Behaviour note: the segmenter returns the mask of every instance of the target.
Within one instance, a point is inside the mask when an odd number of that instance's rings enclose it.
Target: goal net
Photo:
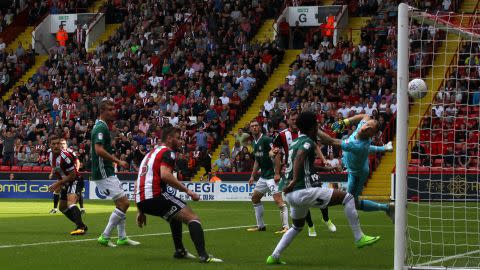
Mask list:
[[[395,269],[480,269],[480,225],[479,136],[480,71],[480,17],[475,14],[459,14],[443,12],[429,13],[416,10],[404,4],[400,4],[398,22],[398,69],[397,86],[398,100],[397,123],[396,200],[397,208],[395,230]],[[428,84],[428,94],[420,99],[408,98],[408,81],[419,77]]]

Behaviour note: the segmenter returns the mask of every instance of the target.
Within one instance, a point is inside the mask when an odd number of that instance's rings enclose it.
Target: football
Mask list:
[[[420,99],[424,97],[427,93],[428,89],[427,90],[427,86],[424,80],[418,78],[410,81],[408,85],[408,93],[410,96],[411,97],[415,99]]]

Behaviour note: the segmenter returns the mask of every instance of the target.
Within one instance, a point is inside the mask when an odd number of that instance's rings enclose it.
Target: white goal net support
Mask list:
[[[475,14],[461,14],[441,12],[433,13],[423,12],[400,3],[398,20],[397,95],[397,132],[395,197],[396,205],[395,238],[395,270],[406,269],[480,269],[480,184],[479,169],[480,146],[479,142],[480,80],[480,17]],[[416,78],[422,78],[429,87],[427,95],[420,99],[413,99],[408,97],[408,82]]]

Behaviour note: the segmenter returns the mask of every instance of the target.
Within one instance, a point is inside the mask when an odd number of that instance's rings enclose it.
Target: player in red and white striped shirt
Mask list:
[[[80,210],[76,205],[78,198],[78,194],[82,192],[84,185],[83,179],[79,175],[75,167],[73,156],[68,152],[61,149],[60,141],[58,137],[52,135],[50,141],[52,152],[50,159],[50,164],[54,170],[55,177],[59,180],[47,188],[51,193],[61,188],[60,195],[60,202],[59,207],[61,212],[70,220],[76,224],[77,228],[69,234],[73,235],[83,235],[88,230],[87,226],[83,223]]]
[[[288,124],[289,128],[282,131],[277,136],[274,141],[274,146],[279,148],[283,150],[284,161],[288,160],[288,156],[289,148],[292,142],[298,137],[299,133],[297,126],[296,127],[297,112],[293,111],[289,113]],[[327,226],[330,231],[335,232],[336,228],[335,226],[329,217],[328,208],[321,209],[324,222]],[[309,236],[313,237],[317,236],[314,225],[312,220],[310,211],[309,210],[305,219],[308,225],[308,232]],[[275,179],[280,179],[280,172],[281,168],[275,168]],[[321,155],[321,150],[317,149],[316,153]],[[281,158],[278,154],[276,158]]]
[[[162,145],[150,151],[144,158],[141,163],[135,187],[135,200],[137,204],[137,223],[140,228],[146,225],[146,218],[145,214],[161,217],[169,222],[175,247],[174,258],[195,258],[195,256],[189,253],[184,247],[182,240],[182,222],[188,225],[189,231],[198,253],[200,261],[205,263],[222,262],[222,260],[212,257],[206,253],[203,229],[197,215],[180,199],[167,191],[167,185],[172,187],[187,194],[196,202],[200,199],[199,195],[188,189],[172,174],[175,164],[175,153],[172,151],[180,146],[180,131],[178,128],[170,127],[163,130],[161,139]]]

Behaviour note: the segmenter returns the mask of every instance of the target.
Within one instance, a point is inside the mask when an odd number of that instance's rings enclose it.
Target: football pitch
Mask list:
[[[267,232],[247,232],[246,229],[255,223],[254,212],[250,202],[189,202],[189,204],[200,217],[205,231],[206,246],[208,252],[224,260],[223,264],[201,264],[194,260],[177,260],[172,258],[174,250],[168,224],[160,218],[148,216],[146,228],[136,227],[135,221],[136,209],[132,204],[127,219],[127,233],[133,239],[141,242],[141,246],[108,248],[97,244],[96,239],[104,229],[113,208],[112,201],[85,201],[85,207],[87,212],[84,218],[89,230],[86,235],[73,237],[67,234],[75,227],[60,213],[48,215],[53,203],[48,200],[25,200],[1,199],[0,204],[0,269],[106,269],[110,270],[127,269],[275,269],[391,269],[393,265],[393,225],[384,213],[359,213],[364,233],[372,235],[379,235],[383,238],[376,245],[359,249],[354,247],[352,233],[344,216],[343,207],[339,206],[330,208],[330,216],[338,228],[336,233],[329,232],[324,224],[320,223],[321,215],[319,210],[313,209],[312,213],[318,236],[314,238],[308,236],[305,228],[282,256],[288,265],[269,266],[265,264],[266,257],[271,253],[282,236],[273,233],[280,228],[279,212],[273,202],[264,202]],[[197,255],[185,225],[184,244],[191,253]]]

